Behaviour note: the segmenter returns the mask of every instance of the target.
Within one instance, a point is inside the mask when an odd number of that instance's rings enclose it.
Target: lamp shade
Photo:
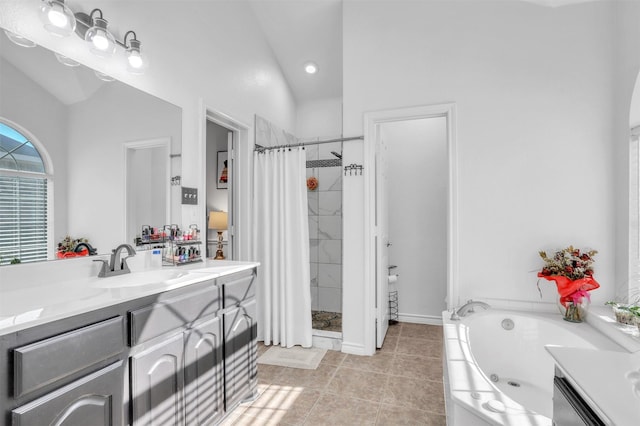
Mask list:
[[[220,211],[211,211],[209,215],[208,229],[219,230],[227,230],[228,222],[228,213]]]

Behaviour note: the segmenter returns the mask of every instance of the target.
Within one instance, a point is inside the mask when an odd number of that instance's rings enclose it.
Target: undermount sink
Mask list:
[[[109,277],[99,278],[94,279],[91,286],[95,288],[113,288],[134,287],[158,284],[166,285],[177,284],[194,276],[187,271],[182,271],[174,269],[162,269],[158,270],[131,273]]]

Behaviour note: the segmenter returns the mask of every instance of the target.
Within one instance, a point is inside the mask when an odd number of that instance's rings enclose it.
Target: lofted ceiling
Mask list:
[[[276,58],[297,102],[304,102],[317,99],[342,97],[342,3],[355,0],[248,0],[254,12],[262,31]],[[560,7],[594,1],[611,1],[609,0],[508,0],[512,1],[523,1],[543,7]],[[307,75],[303,69],[304,63],[311,60],[318,64],[319,72],[314,75]],[[443,1],[441,0],[409,0],[413,1]],[[474,0],[480,2],[489,0]]]
[[[275,56],[297,102],[303,102],[317,99],[342,97],[342,0],[249,0],[262,31]],[[304,63],[312,61],[318,64],[319,70],[314,76],[304,72]]]

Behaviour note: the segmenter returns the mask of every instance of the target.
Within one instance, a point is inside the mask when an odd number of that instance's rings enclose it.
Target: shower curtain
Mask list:
[[[312,343],[309,248],[308,213],[307,190],[305,185],[306,173],[306,159],[305,152],[301,147],[292,149],[272,150],[262,153],[254,153],[254,200],[253,219],[254,231],[254,258],[261,263],[257,290],[258,310],[258,336],[263,339],[266,345],[279,345],[283,347],[291,347],[295,345],[310,347]]]

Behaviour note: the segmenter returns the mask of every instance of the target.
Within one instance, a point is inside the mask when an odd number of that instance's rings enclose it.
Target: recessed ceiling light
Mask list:
[[[306,73],[310,74],[314,74],[318,72],[318,66],[316,63],[312,62],[308,62],[304,65],[304,69]]]

